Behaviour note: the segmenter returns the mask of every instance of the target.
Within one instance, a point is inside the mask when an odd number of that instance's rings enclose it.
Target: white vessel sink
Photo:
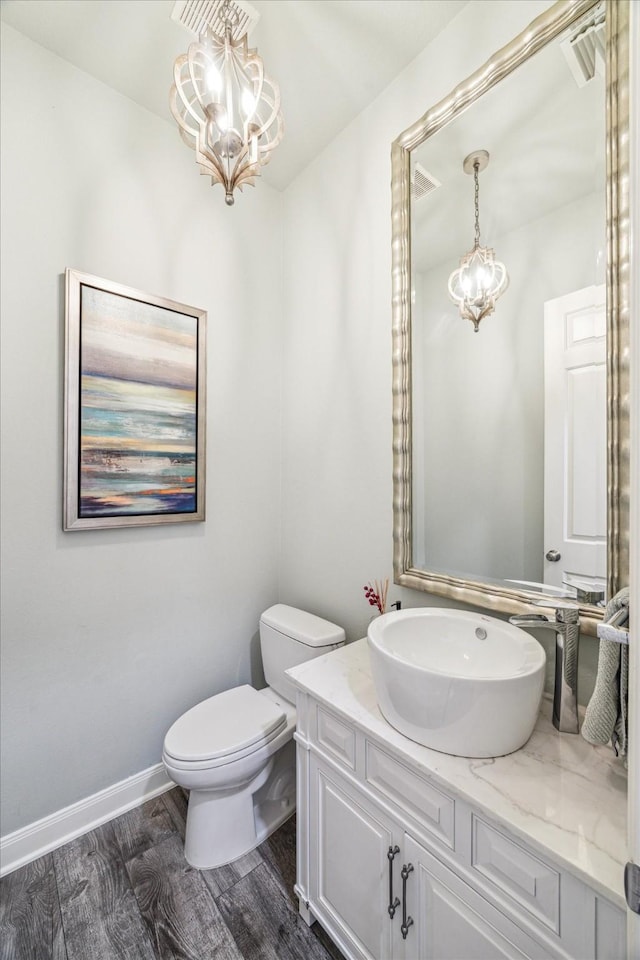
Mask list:
[[[379,707],[386,720],[401,733],[413,740],[444,753],[474,758],[502,756],[518,749],[528,740],[536,723],[544,684],[545,653],[542,647],[530,634],[504,621],[480,614],[435,608],[416,608],[389,613],[373,620],[368,629],[368,645]]]

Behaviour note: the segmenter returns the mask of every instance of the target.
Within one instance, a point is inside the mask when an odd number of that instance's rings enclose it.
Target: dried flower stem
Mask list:
[[[384,614],[386,610],[387,598],[389,581],[386,577],[383,581],[374,580],[372,584],[371,580],[363,587],[365,596],[371,606],[376,606],[380,613]]]

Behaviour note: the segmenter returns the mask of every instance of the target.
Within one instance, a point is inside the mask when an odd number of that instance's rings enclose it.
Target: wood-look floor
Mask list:
[[[317,923],[311,929],[299,918],[293,887],[295,879],[295,816],[288,821],[256,850],[227,867],[201,872],[189,867],[182,853],[187,799],[180,788],[176,788],[3,878],[0,882],[0,960],[242,960],[342,960],[342,955]]]

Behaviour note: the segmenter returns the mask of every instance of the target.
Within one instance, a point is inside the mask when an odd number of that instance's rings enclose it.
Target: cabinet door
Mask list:
[[[364,798],[351,784],[312,756],[310,791],[310,862],[312,866],[310,878],[310,908],[331,933],[332,927],[346,938],[353,948],[353,955],[371,960],[389,960],[393,955],[393,925],[388,912],[389,882],[389,847],[395,846],[399,836],[393,823]],[[399,882],[400,859],[399,853],[393,863],[396,896]],[[395,926],[399,925],[396,914]]]
[[[555,956],[527,935],[413,839],[405,835],[403,861],[414,865],[406,883],[406,911],[413,919],[405,943],[405,960],[510,960],[546,960]]]

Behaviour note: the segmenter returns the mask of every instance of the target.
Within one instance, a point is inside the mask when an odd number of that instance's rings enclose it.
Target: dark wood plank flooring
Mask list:
[[[0,880],[0,960],[343,960],[342,955],[318,923],[309,929],[299,916],[293,886],[295,879],[295,817],[288,821],[255,851],[225,867],[208,871],[193,870],[184,859],[183,844],[187,802],[183,790],[178,787],[26,866]]]

